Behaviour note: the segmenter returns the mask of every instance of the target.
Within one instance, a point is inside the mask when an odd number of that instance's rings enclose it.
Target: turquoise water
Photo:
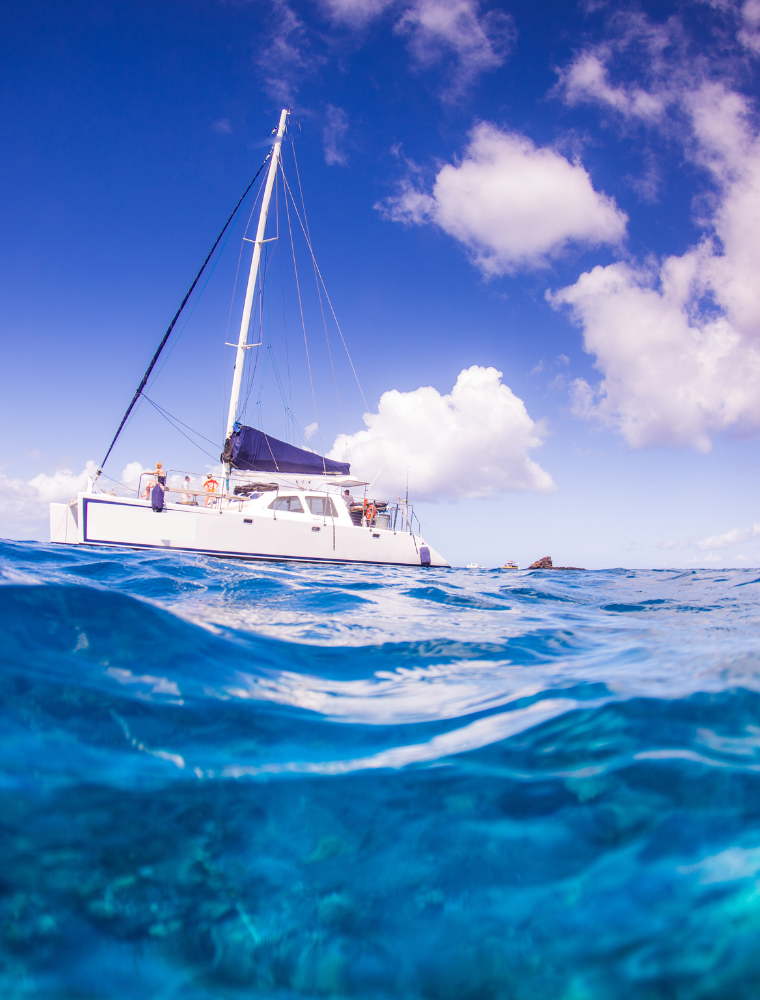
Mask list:
[[[2,647],[0,753],[0,995],[11,998],[368,998],[372,1000],[677,1000],[760,997],[760,571],[526,572],[321,567],[243,564],[175,554],[87,550],[7,542],[0,544]]]

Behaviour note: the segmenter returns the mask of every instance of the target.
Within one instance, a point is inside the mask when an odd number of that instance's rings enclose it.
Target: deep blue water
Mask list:
[[[8,543],[0,543],[0,713],[0,995],[9,998],[366,998],[370,1000],[675,1000],[760,997],[760,570],[518,572],[255,565],[184,556]]]

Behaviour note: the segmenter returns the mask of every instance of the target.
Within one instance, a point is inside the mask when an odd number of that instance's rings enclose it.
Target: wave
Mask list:
[[[2,543],[0,547],[1,664],[0,799],[4,869],[0,899],[0,985],[12,997],[356,997],[484,1000],[753,997],[760,967],[755,945],[760,867],[760,674],[757,571],[612,571],[564,574],[238,564],[203,557]]]

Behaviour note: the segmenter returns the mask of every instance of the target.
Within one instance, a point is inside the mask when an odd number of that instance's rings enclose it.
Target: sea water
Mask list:
[[[760,571],[750,570],[552,572],[250,564],[174,553],[84,549],[8,542],[0,547],[1,682],[0,769],[0,995],[5,998],[367,998],[371,1000],[676,1000],[760,997]]]

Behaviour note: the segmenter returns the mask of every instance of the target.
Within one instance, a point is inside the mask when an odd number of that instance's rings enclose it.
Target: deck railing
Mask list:
[[[412,504],[401,501],[394,504],[389,504],[384,508],[376,511],[375,516],[368,520],[364,510],[359,504],[350,512],[355,526],[370,527],[397,532],[421,533],[421,526]],[[173,477],[190,474],[179,470],[167,470],[167,484],[164,488],[165,494],[182,495],[183,499],[171,501],[175,503],[184,503],[191,506],[210,507],[221,509],[222,505],[228,508],[238,505],[239,511],[251,497],[243,494],[226,493],[222,490],[211,492],[196,486],[187,487],[184,483],[172,484],[169,480]],[[150,499],[150,491],[156,482],[155,474],[141,473],[136,490],[123,486],[119,494],[134,495],[138,498]],[[271,492],[275,493],[287,488],[284,484]],[[193,474],[195,479],[202,479],[197,474]]]

